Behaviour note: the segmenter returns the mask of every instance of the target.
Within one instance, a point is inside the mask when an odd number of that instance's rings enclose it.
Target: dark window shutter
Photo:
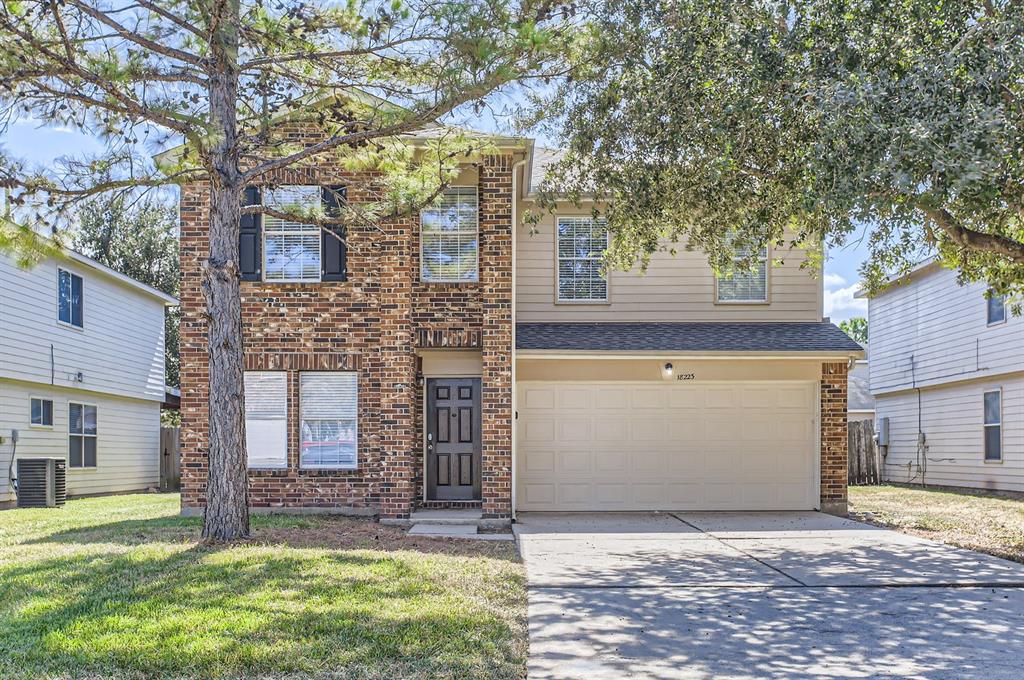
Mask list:
[[[327,227],[321,231],[322,244],[321,255],[321,281],[347,281],[347,248],[344,240],[346,231],[341,227]],[[339,215],[341,203],[347,199],[346,188],[342,186],[322,187],[322,200],[324,211],[329,217]]]
[[[240,220],[239,247],[239,265],[242,280],[251,281],[261,281],[262,255],[261,251],[262,241],[261,229],[262,225],[262,213],[242,213]],[[241,206],[258,205],[262,202],[260,188],[256,186],[246,186],[243,191]]]

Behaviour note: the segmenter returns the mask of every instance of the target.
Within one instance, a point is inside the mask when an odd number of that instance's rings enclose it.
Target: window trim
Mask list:
[[[29,427],[33,429],[54,430],[55,412],[56,403],[54,399],[30,394],[29,397],[30,404],[29,413]],[[51,403],[51,420],[50,424],[38,424],[33,422],[32,417],[32,401],[39,400],[43,402],[48,401]]]
[[[85,277],[65,267],[57,266],[57,273],[56,297],[57,307],[57,312],[56,319],[59,326],[79,331],[84,331],[85,307]],[[81,280],[81,315],[82,325],[76,325],[72,322],[63,321],[60,317],[61,275],[62,272],[66,272],[70,276],[73,284],[73,278],[76,277]],[[71,319],[74,316],[72,311]]]
[[[713,285],[713,304],[718,305],[738,305],[742,306],[759,305],[771,305],[771,299],[772,269],[771,265],[773,250],[771,244],[766,244],[764,260],[765,264],[765,298],[762,300],[721,300],[719,296],[719,289],[720,277],[712,271]]]
[[[1003,418],[1003,412],[1002,387],[998,388],[983,390],[982,397],[982,459],[984,464],[1001,464],[1005,461],[1004,453]],[[985,400],[988,394],[994,394],[999,394],[999,419],[998,423],[985,423]],[[999,458],[988,458],[986,449],[987,429],[994,427],[999,427]]]
[[[999,326],[1007,323],[1007,316],[1005,304],[1006,296],[997,296],[993,295],[993,297],[997,297],[1001,298],[1003,302],[1002,311],[1002,318],[995,321],[989,320],[989,316],[990,306],[989,308],[990,301],[989,297],[984,297],[986,314],[986,322],[987,327]]]
[[[267,235],[271,230],[267,224],[269,216],[261,212],[260,236],[261,258],[261,282],[272,284],[315,284],[322,283],[323,269],[323,229],[317,225],[301,225],[316,230],[316,236],[318,259],[316,278],[268,278],[269,270],[267,256]],[[323,200],[321,199],[323,186],[310,184],[282,184],[277,187],[314,187],[318,190],[317,194],[318,202]],[[266,200],[271,191],[267,186],[260,186],[260,206],[266,206]],[[275,235],[286,235],[279,232],[275,232]]]
[[[326,370],[324,371],[295,371],[297,378],[298,410],[298,422],[296,423],[298,435],[297,439],[298,445],[298,470],[313,473],[321,471],[337,471],[350,472],[359,470],[360,460],[359,448],[360,434],[359,420],[360,386],[360,371]],[[302,429],[304,421],[304,409],[302,395],[302,375],[307,374],[351,374],[355,376],[355,428],[354,435],[355,461],[350,465],[304,465],[302,461]]]
[[[87,402],[68,400],[68,428],[66,440],[67,444],[67,453],[68,469],[81,471],[98,470],[100,446],[99,445],[99,409],[98,404]],[[83,442],[82,466],[72,466],[70,455],[70,442],[72,436],[85,437],[91,437],[96,440],[96,463],[92,466],[85,466],[84,439]],[[73,405],[77,405],[83,408],[88,407],[93,407],[96,411],[96,434],[76,433],[71,432],[71,427],[72,421],[70,412]],[[83,431],[84,429],[84,412],[83,414]]]
[[[243,443],[246,459],[246,468],[248,472],[262,472],[285,471],[289,469],[290,439],[290,421],[289,417],[291,394],[291,371],[285,370],[243,370],[243,392],[245,375],[249,373],[268,373],[283,374],[285,379],[284,392],[284,407],[285,412],[284,425],[285,430],[284,463],[279,465],[263,465],[255,466],[251,465],[249,460],[248,441]],[[246,422],[246,438],[248,438],[248,416],[243,411],[243,417]]]
[[[476,277],[472,279],[450,278],[424,278],[424,262],[423,255],[424,237],[422,213],[430,207],[421,208],[418,214],[419,260],[419,268],[418,279],[421,284],[430,285],[438,284],[447,285],[454,284],[471,285],[480,284],[480,253],[481,249],[480,226],[480,193],[478,185],[466,184],[452,184],[447,186],[445,191],[453,189],[473,189],[476,195],[477,207],[475,214],[475,222],[474,226],[477,244],[476,251]],[[457,232],[448,232],[458,234],[469,233],[461,230]]]
[[[555,305],[611,305],[611,289],[612,285],[610,273],[605,278],[605,298],[575,299],[560,298],[560,263],[562,259],[559,253],[559,224],[562,219],[574,219],[585,218],[594,219],[592,215],[582,214],[555,214],[553,226],[554,284],[553,296]],[[607,222],[605,222],[605,248],[610,248],[610,232],[607,228]],[[584,258],[563,258],[580,260]]]

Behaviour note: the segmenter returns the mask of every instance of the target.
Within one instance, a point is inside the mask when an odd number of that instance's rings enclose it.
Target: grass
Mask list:
[[[63,509],[0,512],[0,678],[153,678],[315,677],[355,679],[442,678],[524,678],[527,649],[525,625],[525,576],[511,544],[406,537],[403,531],[358,519],[295,516],[255,517],[252,541],[211,548],[198,542],[199,520],[179,517],[177,495],[135,495],[69,501]]]
[[[984,492],[936,490],[886,485],[849,487],[850,514],[854,518],[973,550],[1024,563],[1024,499]]]

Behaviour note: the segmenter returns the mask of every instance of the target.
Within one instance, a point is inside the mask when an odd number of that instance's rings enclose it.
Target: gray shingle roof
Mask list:
[[[738,323],[699,322],[687,323],[518,323],[516,329],[516,347],[520,350],[734,352],[859,352],[863,349],[835,325],[828,322]]]

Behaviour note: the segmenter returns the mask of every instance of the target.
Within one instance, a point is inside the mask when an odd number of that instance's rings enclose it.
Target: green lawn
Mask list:
[[[363,520],[317,517],[254,517],[254,539],[245,543],[213,548],[198,543],[199,520],[179,518],[177,495],[135,495],[70,501],[63,509],[0,511],[0,678],[43,677],[211,677],[460,678],[520,678],[526,675],[525,575],[510,543],[407,538],[403,531]]]
[[[850,515],[854,518],[1024,563],[1024,499],[997,495],[983,492],[956,492],[885,485],[854,487],[849,488]]]

